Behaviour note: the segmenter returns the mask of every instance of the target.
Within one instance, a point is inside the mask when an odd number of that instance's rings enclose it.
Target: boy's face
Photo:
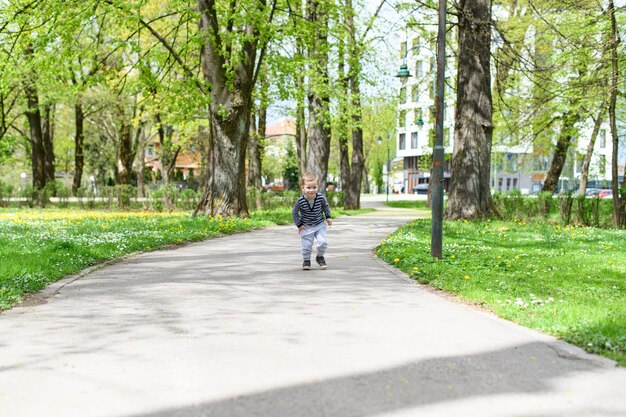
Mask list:
[[[309,198],[314,198],[318,190],[318,186],[317,181],[313,180],[311,181],[305,181],[303,185],[302,184],[301,189],[304,195]]]

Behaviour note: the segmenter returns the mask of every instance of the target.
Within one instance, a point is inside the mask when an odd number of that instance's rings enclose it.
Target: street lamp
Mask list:
[[[23,172],[19,174],[20,180],[20,188],[23,190],[26,186],[27,174],[24,172]]]
[[[387,168],[386,189],[386,200],[388,203],[389,199],[389,187],[390,167],[390,154],[389,141],[388,137],[386,142],[387,158]],[[380,136],[376,139],[378,144],[382,144],[383,140]]]
[[[431,240],[431,255],[435,258],[441,259],[442,255],[443,206],[443,165],[444,159],[443,128],[444,91],[445,69],[445,37],[446,15],[446,0],[439,0],[438,19],[437,53],[436,106],[436,117],[435,142],[433,152],[432,174],[431,178],[432,184],[432,217]],[[397,75],[404,83],[409,76],[406,63],[402,64]]]
[[[97,191],[95,181],[95,177],[92,175],[88,178],[94,197],[97,193]]]

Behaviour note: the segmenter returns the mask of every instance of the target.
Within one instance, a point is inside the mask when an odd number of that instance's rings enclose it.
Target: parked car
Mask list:
[[[612,199],[613,197],[613,193],[611,189],[600,189],[598,193],[598,198],[605,199]]]
[[[586,196],[589,197],[596,197],[600,191],[600,189],[598,188],[587,188],[586,191]]]
[[[285,187],[283,183],[272,182],[263,186],[263,190],[266,191],[284,191],[285,189]]]

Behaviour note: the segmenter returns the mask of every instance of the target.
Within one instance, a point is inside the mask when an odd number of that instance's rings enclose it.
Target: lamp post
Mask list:
[[[26,185],[27,175],[25,172],[23,172],[19,174],[20,180],[20,188],[21,190],[25,189]]]
[[[95,178],[92,174],[88,179],[91,187],[92,193],[93,191],[94,197],[97,193],[97,191],[95,182]]]
[[[386,200],[388,203],[389,199],[389,188],[390,166],[390,152],[389,143],[389,139],[388,137],[386,141],[387,161],[387,167],[386,190]],[[376,139],[378,144],[382,144],[383,140],[380,136]]]
[[[432,217],[431,240],[431,255],[435,258],[441,259],[442,255],[443,203],[443,166],[444,160],[443,127],[444,91],[445,69],[445,37],[446,15],[446,0],[439,0],[438,17],[437,56],[436,103],[436,113],[435,142],[433,151],[432,174],[431,178],[432,184]],[[411,76],[408,71],[406,63],[403,63],[397,75],[404,83],[406,79]]]

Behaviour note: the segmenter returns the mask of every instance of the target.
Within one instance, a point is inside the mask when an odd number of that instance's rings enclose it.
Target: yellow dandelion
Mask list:
[[[400,259],[399,258],[395,258],[394,261],[394,263],[396,263],[400,262]]]
[[[464,275],[464,279],[466,280],[470,280],[470,276],[468,275]]]

